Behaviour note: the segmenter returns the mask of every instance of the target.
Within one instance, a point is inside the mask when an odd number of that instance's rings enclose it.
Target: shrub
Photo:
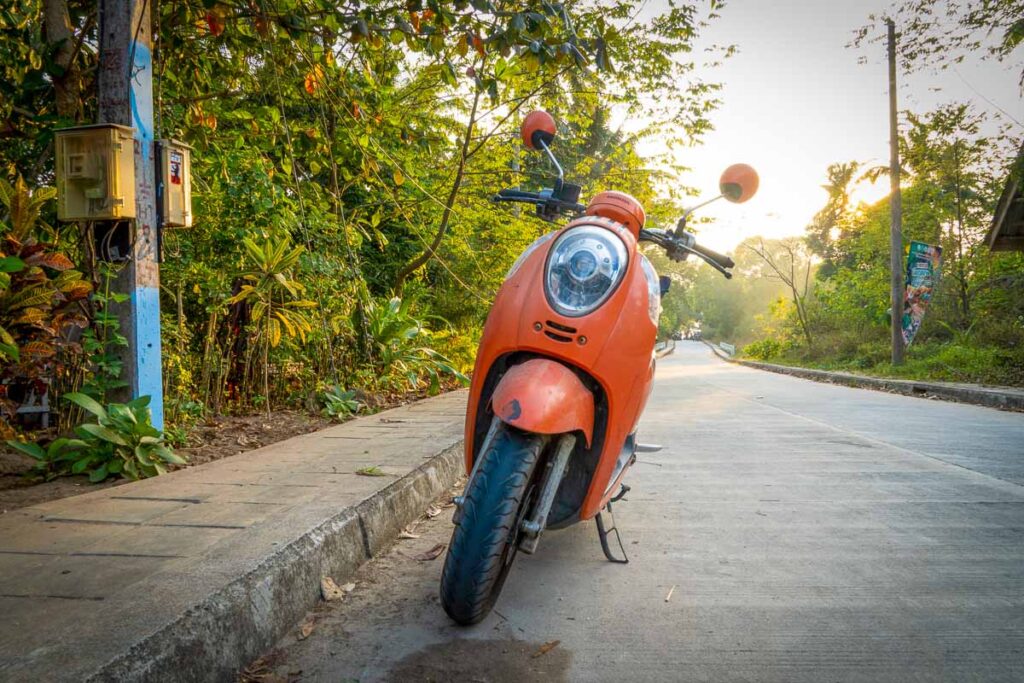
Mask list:
[[[783,346],[778,340],[771,338],[767,338],[747,345],[742,349],[742,355],[746,357],[761,360],[770,360],[779,357],[783,351]]]
[[[362,405],[355,397],[356,393],[354,390],[345,391],[339,386],[335,385],[329,390],[321,393],[321,398],[323,402],[323,415],[336,419],[344,419],[358,412]]]
[[[362,311],[373,351],[373,362],[382,386],[390,388],[404,388],[419,389],[424,375],[429,381],[428,387],[431,393],[439,392],[442,373],[468,384],[468,378],[456,368],[448,358],[426,345],[434,335],[412,312],[414,298],[401,299],[395,296],[387,302],[371,301]],[[359,321],[355,319],[354,326],[358,327]]]
[[[72,392],[63,396],[97,418],[97,422],[79,425],[74,430],[78,438],[60,438],[53,441],[45,450],[37,444],[8,441],[8,445],[37,460],[35,472],[48,479],[65,474],[88,474],[90,482],[101,482],[109,476],[120,476],[134,480],[166,473],[168,464],[183,464],[187,462],[169,447],[160,431],[152,426],[149,408],[150,396],[144,396],[125,404],[111,404],[105,409],[97,401],[82,393]]]

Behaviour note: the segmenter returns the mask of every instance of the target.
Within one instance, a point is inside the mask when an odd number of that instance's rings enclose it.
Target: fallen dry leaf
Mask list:
[[[355,474],[363,476],[369,476],[380,477],[389,476],[388,474],[376,466],[368,466],[355,471]]]
[[[323,599],[327,602],[344,599],[344,593],[341,588],[338,587],[334,580],[330,577],[324,576],[321,581],[321,590]]]
[[[411,532],[406,530],[402,530],[397,537],[400,539],[416,539],[420,538],[420,535]]]
[[[347,583],[341,586],[341,590],[347,593],[353,591],[356,587],[356,583]]]
[[[315,627],[315,622],[313,618],[309,617],[301,624],[297,638],[300,640],[304,640],[311,635]]]
[[[532,656],[532,658],[538,658],[542,656],[556,647],[560,644],[560,640],[555,640],[544,643]]]
[[[427,509],[425,513],[428,518],[433,518],[437,516],[441,513],[442,509],[434,505],[430,505]]]
[[[413,559],[420,561],[430,561],[435,559],[442,553],[446,546],[442,543],[440,543],[428,550],[413,556]]]

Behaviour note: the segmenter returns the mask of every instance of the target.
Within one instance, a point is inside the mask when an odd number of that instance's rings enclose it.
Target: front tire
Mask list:
[[[534,497],[534,474],[544,443],[543,437],[514,429],[501,423],[486,451],[479,454],[482,459],[473,480],[465,493],[461,518],[452,535],[441,579],[441,603],[448,615],[460,625],[471,625],[479,622],[489,613],[496,601],[515,556],[521,532],[519,526]]]

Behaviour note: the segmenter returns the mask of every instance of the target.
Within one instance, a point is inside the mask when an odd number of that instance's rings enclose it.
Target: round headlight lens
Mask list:
[[[623,241],[611,231],[594,227],[578,227],[567,231],[557,240],[549,253],[546,276],[546,289],[550,303],[557,312],[570,317],[585,315],[598,307],[609,297],[624,275],[628,262],[627,250]]]

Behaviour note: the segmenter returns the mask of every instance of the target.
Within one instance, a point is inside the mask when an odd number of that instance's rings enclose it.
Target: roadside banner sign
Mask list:
[[[912,240],[909,246],[906,269],[904,305],[902,320],[902,332],[905,346],[910,346],[921,324],[927,307],[931,299],[940,275],[942,249],[938,246]]]

